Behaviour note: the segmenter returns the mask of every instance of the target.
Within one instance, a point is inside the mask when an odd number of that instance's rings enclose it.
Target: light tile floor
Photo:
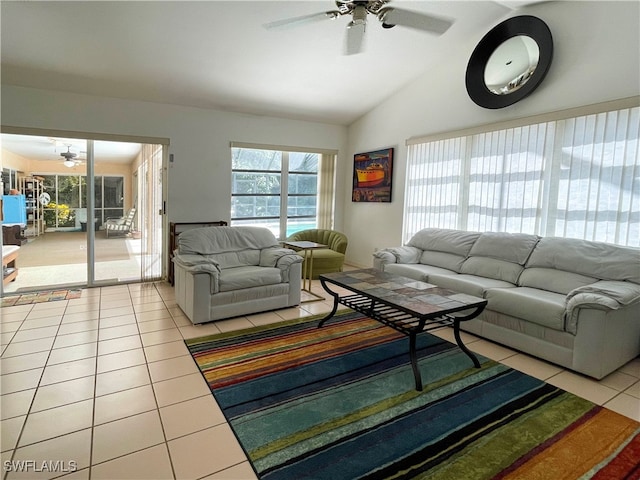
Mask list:
[[[83,290],[81,299],[3,308],[1,312],[1,455],[4,479],[22,478],[109,479],[251,479],[255,476],[244,454],[184,345],[184,339],[280,321],[330,311],[329,301],[304,303],[300,307],[233,319],[194,327],[175,304],[173,289],[167,283],[126,285]],[[640,421],[640,359],[636,359],[599,382],[467,334],[463,334],[464,341],[473,350]],[[12,471],[5,467],[19,468],[19,461],[33,461],[28,473]],[[436,334],[452,340],[451,329],[443,329]],[[34,465],[41,471],[35,474]]]

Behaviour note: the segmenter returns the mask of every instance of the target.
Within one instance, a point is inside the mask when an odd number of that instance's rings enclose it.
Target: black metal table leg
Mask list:
[[[454,336],[457,344],[462,351],[470,357],[474,364],[475,368],[480,368],[481,366],[479,361],[473,352],[470,351],[464,344],[460,336],[460,320],[455,318],[454,323]]]
[[[320,282],[325,291],[330,294],[334,298],[334,302],[333,307],[331,311],[328,315],[321,319],[318,325],[318,329],[322,327],[324,323],[335,315],[339,302],[339,295],[327,288],[327,286],[324,279],[320,278]]]
[[[421,392],[423,389],[422,382],[417,360],[416,345],[416,341],[417,333],[413,332],[409,334],[410,340],[410,349],[409,349],[411,365],[413,370],[415,382],[416,390]]]

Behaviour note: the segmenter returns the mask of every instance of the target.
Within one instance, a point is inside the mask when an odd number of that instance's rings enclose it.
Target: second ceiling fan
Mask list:
[[[71,168],[78,165],[82,164],[82,158],[77,158],[78,154],[70,151],[71,145],[67,145],[67,152],[61,152],[60,155],[65,158],[63,164],[68,167]]]
[[[420,30],[438,35],[444,34],[453,23],[452,20],[422,13],[394,8],[387,5],[391,0],[335,0],[337,10],[333,10],[275,21],[263,25],[267,29],[283,29],[326,19],[335,19],[349,14],[352,18],[347,27],[344,51],[345,55],[353,55],[362,51],[364,36],[368,15],[374,15],[381,23],[383,28],[391,28],[397,25]]]

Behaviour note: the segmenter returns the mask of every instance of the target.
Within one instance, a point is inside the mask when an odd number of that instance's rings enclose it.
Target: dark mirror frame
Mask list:
[[[521,100],[534,91],[544,79],[550,67],[553,55],[553,41],[551,32],[546,23],[537,17],[525,15],[510,18],[497,25],[486,34],[474,49],[467,66],[465,82],[468,94],[475,103],[482,107],[492,109],[504,108]],[[531,37],[537,43],[539,50],[539,61],[534,73],[523,86],[511,93],[500,95],[491,92],[487,87],[484,79],[485,67],[492,54],[502,43],[511,38],[520,35]]]

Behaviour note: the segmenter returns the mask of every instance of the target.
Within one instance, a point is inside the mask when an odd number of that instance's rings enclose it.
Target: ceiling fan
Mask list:
[[[362,49],[368,14],[374,15],[381,23],[383,28],[388,29],[398,25],[440,35],[444,33],[454,22],[449,19],[395,8],[387,6],[390,0],[335,0],[337,10],[334,10],[280,20],[262,25],[267,29],[282,29],[326,19],[335,19],[341,16],[349,15],[353,18],[347,25],[344,55],[351,55],[359,53]]]
[[[68,148],[67,152],[61,152],[60,155],[65,158],[63,164],[67,167],[71,168],[75,166],[80,165],[82,162],[80,158],[75,158],[79,155],[75,153],[70,151],[70,145],[67,145],[67,149]]]

